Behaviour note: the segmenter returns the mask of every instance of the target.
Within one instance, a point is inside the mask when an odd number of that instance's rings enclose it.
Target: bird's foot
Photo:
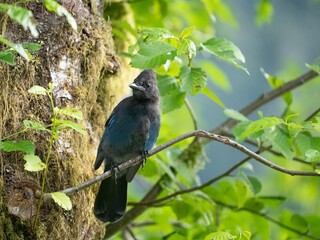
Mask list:
[[[142,159],[142,170],[143,170],[147,160],[147,158],[149,154],[147,150],[142,151],[142,155],[141,153]]]
[[[121,170],[119,169],[118,165],[113,162],[111,164],[111,170],[110,168],[111,172],[111,173],[113,177],[114,178],[116,183],[117,183],[117,173],[118,172]],[[116,172],[115,168],[116,170],[117,168],[117,171],[117,172]]]

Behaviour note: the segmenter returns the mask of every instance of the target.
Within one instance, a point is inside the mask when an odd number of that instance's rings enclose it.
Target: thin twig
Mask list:
[[[167,196],[156,200],[145,202],[144,201],[138,202],[129,202],[128,205],[145,205],[149,206],[157,204],[175,197],[179,195],[181,195],[199,190],[200,190],[223,178],[227,176],[236,169],[244,163],[251,159],[251,157],[247,157],[241,161],[222,174],[212,179],[201,185],[191,188],[179,191],[176,192]]]
[[[186,97],[184,102],[191,116],[193,122],[194,128],[196,131],[198,128],[197,119],[192,107],[190,103]]]
[[[201,130],[197,130],[182,135],[166,143],[161,145],[154,149],[149,152],[149,157],[175,144],[188,138],[193,137],[207,138],[223,143],[232,147],[246,154],[250,157],[263,164],[271,168],[276,170],[293,176],[297,175],[302,176],[320,176],[317,172],[302,171],[292,170],[284,168],[268,160],[235,141],[232,140],[226,137]],[[111,171],[108,171],[91,179],[76,186],[65,189],[60,191],[70,196],[74,193],[86,188],[111,176],[112,175]],[[137,157],[119,165],[115,170],[115,174],[132,166],[136,165],[142,161],[142,156]],[[46,199],[51,198],[51,194],[46,194]]]

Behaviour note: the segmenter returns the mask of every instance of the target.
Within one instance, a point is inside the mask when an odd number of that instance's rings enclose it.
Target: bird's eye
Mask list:
[[[148,83],[146,83],[146,88],[149,88],[150,86],[150,84]]]

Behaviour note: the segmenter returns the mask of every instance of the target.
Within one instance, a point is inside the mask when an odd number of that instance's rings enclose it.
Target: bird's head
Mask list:
[[[153,100],[158,101],[159,97],[159,93],[157,85],[156,75],[152,69],[147,69],[149,70],[145,70],[139,74],[137,78],[129,86],[133,91],[133,96],[135,99],[142,100]]]

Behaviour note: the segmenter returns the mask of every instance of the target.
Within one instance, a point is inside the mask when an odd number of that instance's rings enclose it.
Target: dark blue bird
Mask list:
[[[98,169],[104,160],[105,166],[104,171],[112,170],[118,165],[140,155],[146,157],[149,150],[151,150],[157,139],[160,127],[159,98],[156,76],[153,70],[145,70],[129,85],[133,91],[133,95],[122,100],[114,109],[106,123],[104,132],[99,146],[94,169]],[[127,201],[127,184],[132,181],[141,164],[136,165],[118,173],[115,178],[109,178],[102,181],[94,205],[94,213],[97,218],[104,222],[114,222],[120,220],[125,213]]]

